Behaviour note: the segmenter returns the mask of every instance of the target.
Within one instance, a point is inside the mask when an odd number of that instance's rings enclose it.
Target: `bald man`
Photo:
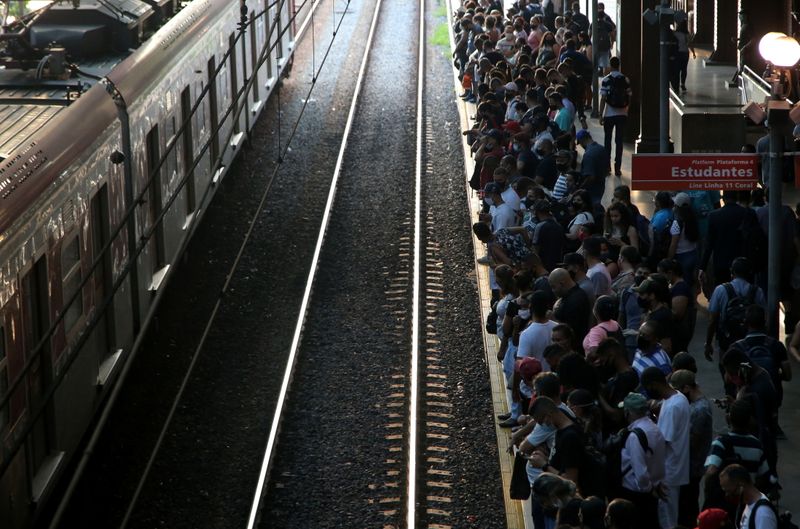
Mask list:
[[[566,324],[572,328],[576,341],[574,346],[579,352],[581,349],[581,342],[588,332],[591,309],[591,304],[587,295],[573,279],[568,271],[563,268],[556,268],[549,274],[549,281],[554,294],[558,298],[554,308],[553,316],[556,321]]]

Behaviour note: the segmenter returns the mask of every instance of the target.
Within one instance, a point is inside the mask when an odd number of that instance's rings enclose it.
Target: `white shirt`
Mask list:
[[[666,454],[665,463],[666,473],[664,483],[670,486],[681,486],[689,483],[690,459],[689,441],[691,410],[687,399],[681,392],[677,392],[670,397],[662,401],[658,422],[658,427],[666,442]]]
[[[501,194],[501,197],[505,203],[509,205],[515,212],[520,210],[521,199],[515,190],[509,185]]]
[[[676,254],[686,253],[695,250],[697,247],[697,242],[693,242],[688,240],[685,235],[685,230],[682,231],[679,224],[677,220],[673,220],[673,222],[670,228],[670,235],[674,236],[679,235],[678,243],[676,250]]]
[[[517,222],[516,213],[512,207],[506,203],[502,203],[493,207],[491,212],[492,218],[492,231],[496,232],[500,229],[516,226]]]
[[[758,529],[777,529],[777,520],[774,512],[768,505],[761,505],[755,512],[755,527]],[[738,527],[742,529],[749,529],[749,522],[752,509],[756,502],[753,502],[746,505],[743,511],[741,521]],[[760,499],[767,499],[767,497],[762,493]]]
[[[599,262],[587,270],[587,277],[592,281],[595,296],[610,295],[612,294],[611,285],[612,280],[605,263]]]
[[[657,485],[664,480],[665,470],[665,440],[659,429],[649,417],[645,416],[638,419],[629,425],[628,429],[640,428],[647,437],[649,452],[644,450],[639,439],[635,433],[629,434],[621,454],[621,462],[622,470],[631,469],[624,474],[621,485],[626,489],[636,492],[649,492]]]
[[[606,103],[604,111],[604,117],[627,116],[629,107],[619,108],[610,106]],[[617,77],[624,76],[620,71],[611,71],[601,82],[600,95],[607,97],[610,92],[610,81],[606,83],[602,82],[611,77]],[[630,97],[632,91],[629,86],[628,93]]]
[[[551,368],[543,356],[543,352],[546,347],[552,343],[552,330],[558,323],[549,319],[546,323],[539,323],[532,321],[529,326],[520,333],[517,354],[517,358],[532,357],[538,359],[541,363],[543,371],[550,371]]]

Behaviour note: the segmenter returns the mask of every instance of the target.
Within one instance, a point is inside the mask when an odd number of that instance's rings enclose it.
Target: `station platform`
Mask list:
[[[726,81],[732,77],[735,67],[705,64],[708,53],[697,49],[697,59],[690,59],[686,85],[688,90],[680,94],[672,94],[673,106],[680,104],[690,112],[741,113],[743,97],[740,89],[726,87]],[[781,507],[800,517],[800,497],[794,489],[796,483],[800,483],[800,460],[791,457],[800,450],[800,384],[795,380],[784,383],[784,401],[781,409],[780,424],[788,439],[778,441],[780,481],[783,487]],[[696,358],[699,370],[697,380],[702,391],[710,399],[724,397],[724,390],[716,362],[707,362],[703,356],[703,347],[708,323],[707,300],[701,293],[697,300],[699,307],[696,330],[688,351]],[[523,502],[510,499],[508,493],[514,459],[510,452],[511,434],[509,429],[500,428],[495,421],[506,510],[507,525],[509,529],[533,529],[529,500]],[[495,358],[500,343],[495,336],[484,331],[485,356],[492,385],[492,395],[495,415],[506,412],[509,408],[510,392],[506,387],[501,365]],[[622,184],[631,185],[631,162],[635,147],[633,143],[625,143],[621,177],[608,176],[603,204],[607,206],[615,186]],[[470,216],[474,222],[481,207],[479,197],[467,184],[475,165],[467,142],[462,140],[465,163],[464,172]],[[488,267],[479,265],[476,260],[476,273],[481,306],[481,321],[485,321],[490,309],[491,292],[489,286]],[[462,88],[454,71],[454,98],[459,110],[461,131],[472,127],[469,118],[475,114],[476,106],[457,98]],[[631,194],[633,200],[645,216],[652,217],[654,191],[636,191]],[[800,200],[800,192],[791,184],[784,184],[782,201],[793,208]],[[714,436],[728,431],[723,410],[714,407]],[[603,143],[604,132],[597,119],[588,119],[588,128],[596,142]],[[485,254],[485,246],[473,236],[476,257]],[[800,373],[800,365],[792,358],[794,373]],[[451,11],[455,8],[455,0],[449,0]]]

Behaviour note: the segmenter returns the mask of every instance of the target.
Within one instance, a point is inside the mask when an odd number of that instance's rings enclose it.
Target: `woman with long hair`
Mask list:
[[[691,198],[685,193],[678,193],[674,199],[674,219],[670,228],[671,241],[667,255],[667,259],[674,259],[680,264],[683,271],[683,276],[690,288],[694,289],[698,260],[699,225],[691,204]]]
[[[629,208],[624,204],[620,202],[613,202],[606,211],[604,223],[604,235],[608,243],[608,249],[607,266],[612,277],[616,277],[619,270],[617,263],[620,251],[623,246],[632,246],[638,249],[639,243],[638,231],[631,217]]]

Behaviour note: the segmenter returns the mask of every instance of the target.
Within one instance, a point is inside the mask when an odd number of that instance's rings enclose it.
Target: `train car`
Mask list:
[[[13,529],[32,526],[81,441],[155,307],[158,292],[217,187],[290,61],[293,54],[298,13],[308,14],[309,5],[296,6],[292,0],[191,0],[77,0],[51,4],[4,22],[0,42],[0,308],[0,526]]]

